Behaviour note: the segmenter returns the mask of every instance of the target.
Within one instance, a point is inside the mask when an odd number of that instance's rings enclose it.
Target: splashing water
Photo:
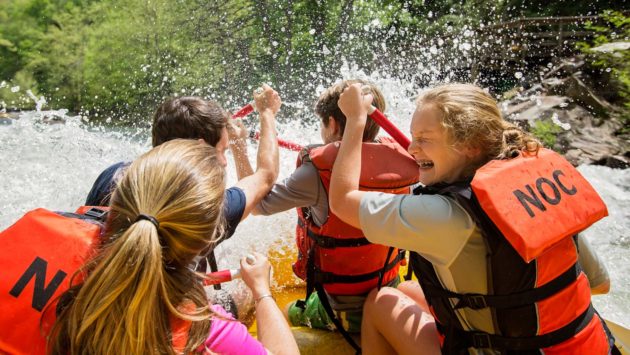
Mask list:
[[[115,162],[132,160],[150,148],[150,134],[144,122],[144,128],[115,129],[90,125],[79,116],[69,118],[64,110],[22,113],[19,118],[0,128],[0,230],[5,229],[27,211],[39,207],[62,211],[72,211],[83,203],[91,185],[102,170]],[[618,170],[597,166],[582,166],[578,169],[591,182],[607,203],[610,215],[587,230],[585,234],[607,266],[611,277],[612,289],[609,295],[594,297],[594,303],[603,316],[630,327],[630,235],[630,170]],[[293,249],[295,211],[288,211],[268,217],[251,216],[240,224],[235,235],[217,248],[217,257],[220,269],[235,267],[242,256],[254,250],[265,254],[272,248],[281,259]],[[350,65],[345,65],[342,72],[342,77],[369,79],[382,89],[388,104],[387,115],[403,132],[407,132],[411,115],[415,107],[413,100],[418,92],[412,85],[375,73],[368,75]],[[308,105],[302,102],[289,102],[284,104],[298,109],[299,116],[278,125],[279,136],[301,144],[320,143],[318,123]],[[281,149],[281,171],[279,179],[286,177],[294,170],[297,153]],[[224,285],[231,293],[249,297],[241,280]],[[228,165],[228,186],[237,181],[232,161]],[[249,156],[255,165],[256,144],[250,141]]]

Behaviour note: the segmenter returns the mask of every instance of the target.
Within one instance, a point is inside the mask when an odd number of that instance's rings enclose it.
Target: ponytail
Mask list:
[[[139,354],[152,352],[171,353],[172,349],[167,338],[159,340],[158,335],[168,333],[168,320],[161,311],[162,303],[160,291],[163,287],[164,279],[161,248],[156,228],[150,223],[142,221],[133,224],[120,236],[111,242],[103,251],[102,258],[94,268],[73,301],[71,309],[68,313],[64,331],[72,341],[69,342],[69,349],[59,349],[53,346],[53,353],[80,353],[119,352]]]
[[[187,267],[194,257],[213,243],[213,231],[220,225],[224,187],[224,172],[216,158],[214,149],[206,144],[191,140],[173,140],[155,148],[132,164],[112,195],[110,217],[107,224],[103,245],[93,259],[84,267],[87,278],[70,293],[71,301],[61,312],[55,324],[49,344],[53,354],[81,353],[92,354],[114,353],[119,354],[174,353],[171,323],[179,318],[190,323],[184,352],[189,353],[198,348],[209,335],[211,313],[199,276]]]
[[[530,153],[537,153],[542,144],[530,134],[522,130],[516,126],[506,121],[503,121],[502,145],[501,150],[496,159],[509,159],[517,157],[522,150],[526,150]]]

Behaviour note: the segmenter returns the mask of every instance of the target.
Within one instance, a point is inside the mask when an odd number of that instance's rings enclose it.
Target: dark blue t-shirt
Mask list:
[[[85,204],[87,206],[108,206],[110,198],[116,183],[120,178],[130,163],[128,162],[119,162],[107,168],[98,176],[91,189],[87,197]],[[224,216],[226,223],[224,234],[220,237],[220,241],[230,238],[233,234],[243,215],[246,203],[246,198],[244,192],[239,187],[231,187],[225,191],[224,204]]]

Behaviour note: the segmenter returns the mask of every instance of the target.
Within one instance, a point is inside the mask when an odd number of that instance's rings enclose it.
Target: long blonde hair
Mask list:
[[[224,189],[224,171],[217,159],[213,148],[196,140],[184,140],[178,139],[164,143],[140,157],[128,169],[114,191],[103,246],[86,267],[87,279],[73,291],[72,299],[59,315],[50,340],[50,348],[53,354],[117,354],[174,353],[170,323],[175,317],[191,322],[185,353],[193,351],[206,340],[209,330],[211,312],[199,277],[188,267],[194,257],[212,244],[217,226],[221,224]],[[153,217],[157,226],[150,220],[137,218],[141,214]]]
[[[453,143],[478,149],[481,154],[475,162],[475,169],[493,159],[506,159],[515,157],[522,149],[535,147],[536,151],[541,144],[533,136],[503,119],[495,99],[480,87],[470,84],[446,84],[425,91],[418,99],[418,105],[431,104],[442,112],[442,123],[447,130]]]

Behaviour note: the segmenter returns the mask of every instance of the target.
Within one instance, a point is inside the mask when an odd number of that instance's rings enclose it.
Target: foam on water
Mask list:
[[[132,160],[150,148],[149,135],[146,122],[142,128],[121,130],[90,126],[79,117],[66,117],[63,112],[27,112],[11,123],[0,126],[0,230],[4,229],[26,212],[37,207],[43,207],[53,210],[71,211],[83,203],[91,185],[102,170],[115,162]],[[617,170],[595,166],[581,166],[579,169],[598,191],[608,205],[610,216],[591,227],[585,234],[607,266],[612,280],[612,290],[607,296],[595,296],[594,303],[603,315],[628,327],[630,321],[630,170]],[[281,255],[293,247],[295,211],[289,211],[269,217],[251,216],[241,224],[233,238],[221,244],[216,250],[220,268],[236,267],[240,258],[253,250],[266,254],[270,249],[279,250]],[[387,114],[403,132],[407,132],[411,114],[414,108],[413,99],[417,93],[407,84],[375,74],[367,76],[355,68],[345,67],[343,77],[365,77],[375,82],[385,94],[388,104]],[[313,114],[309,112],[310,118],[300,117],[283,121],[278,130],[281,137],[303,144],[316,143],[320,141],[317,123],[311,123]],[[297,153],[282,149],[280,179],[289,175],[294,169]],[[226,288],[245,297],[249,297],[241,280],[227,284]],[[231,160],[228,169],[228,186],[237,181]],[[47,123],[45,117],[62,116],[66,123]],[[255,164],[256,143],[250,142],[249,151],[252,164]],[[306,106],[302,103],[286,103],[290,105]]]

